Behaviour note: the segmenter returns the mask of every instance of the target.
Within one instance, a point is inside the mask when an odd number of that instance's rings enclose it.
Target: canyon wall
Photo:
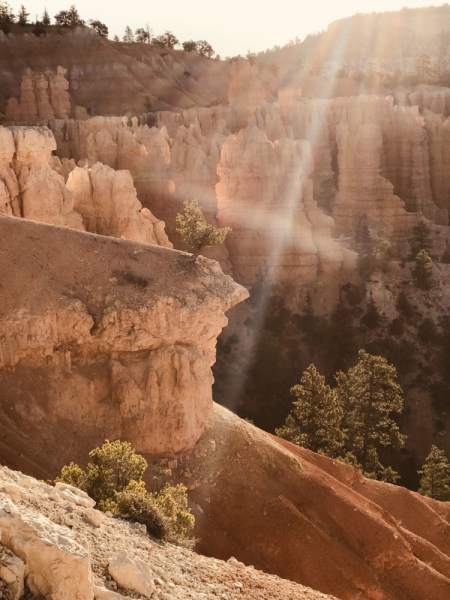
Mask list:
[[[34,73],[29,67],[21,82],[21,93],[20,102],[17,98],[11,97],[7,104],[5,113],[6,121],[11,125],[47,125],[49,120],[57,118],[67,118],[71,115],[72,111],[69,93],[69,82],[64,76],[67,70],[58,66],[56,74],[48,71],[44,73]],[[81,117],[80,110],[78,116]]]
[[[218,171],[220,180],[216,187],[218,202],[218,218],[221,224],[231,227],[226,242],[237,279],[251,285],[263,272],[276,281],[304,282],[314,280],[319,270],[325,273],[335,273],[341,269],[344,258],[344,249],[331,239],[332,218],[323,214],[312,197],[312,182],[308,177],[312,168],[312,158],[308,142],[286,138],[273,143],[255,126],[228,137],[223,146]]]
[[[155,218],[148,209],[144,209],[138,200],[130,173],[125,170],[116,171],[101,164],[94,164],[91,169],[75,167],[74,161],[63,163],[51,155],[56,149],[56,141],[51,131],[45,127],[0,127],[0,213],[76,229],[173,248],[164,231],[164,223]],[[66,186],[64,175],[68,178]]]
[[[249,286],[268,272],[277,281],[311,282],[319,273],[334,273],[338,279],[356,264],[351,237],[362,220],[380,235],[389,239],[405,259],[405,240],[422,217],[439,226],[447,225],[449,203],[446,191],[447,120],[436,112],[446,99],[440,95],[365,96],[318,100],[303,98],[299,89],[291,86],[280,90],[277,101],[268,103],[256,71],[247,61],[237,61],[232,68],[227,103],[209,108],[195,107],[179,112],[163,111],[132,117],[57,118],[57,111],[47,122],[55,137],[59,160],[52,158],[53,168],[64,177],[86,229],[115,235],[187,249],[176,229],[176,217],[186,201],[197,199],[209,223],[230,226],[234,230],[220,248],[205,249],[204,254],[219,261],[223,270]],[[43,77],[50,87],[50,74],[26,74],[22,92],[24,111],[31,78],[35,91]],[[130,172],[139,202],[135,199],[129,177],[115,174],[111,169]],[[116,213],[117,225],[104,228]],[[166,224],[167,239],[163,230],[160,220]],[[106,180],[99,188],[99,174]],[[117,206],[118,198],[124,198],[121,208]],[[61,70],[55,77],[65,79]],[[415,101],[421,106],[406,106]]]
[[[0,374],[2,430],[7,435],[0,443],[4,458],[15,461],[14,448],[29,448],[38,463],[59,466],[78,457],[83,461],[91,448],[107,439],[127,439],[140,452],[158,453],[175,451],[191,447],[197,440],[212,407],[212,365],[215,359],[216,338],[227,322],[224,312],[249,294],[221,272],[216,263],[202,257],[195,266],[186,255],[153,245],[97,236],[64,228],[3,216],[0,220],[2,281],[9,283],[0,287]],[[59,456],[48,456],[48,437],[60,446]]]

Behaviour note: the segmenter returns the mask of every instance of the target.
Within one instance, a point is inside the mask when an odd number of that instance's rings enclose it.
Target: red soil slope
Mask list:
[[[196,549],[204,554],[226,559],[232,555],[242,562],[336,596],[342,600],[448,600],[450,596],[450,505],[433,501],[402,488],[365,479],[351,467],[317,455],[271,436],[241,420],[217,404],[205,431],[193,452],[178,456],[175,478],[188,484],[200,484],[190,495],[196,515],[196,536],[201,538]]]

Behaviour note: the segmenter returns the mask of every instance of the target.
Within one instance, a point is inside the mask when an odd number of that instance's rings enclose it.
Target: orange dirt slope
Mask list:
[[[196,518],[195,534],[200,540],[196,549],[204,554],[226,559],[234,555],[238,560],[345,600],[446,600],[450,598],[450,505],[430,500],[403,488],[365,479],[354,469],[269,435],[240,419],[217,404],[202,436],[193,451],[178,455],[174,478],[194,488],[190,494]]]

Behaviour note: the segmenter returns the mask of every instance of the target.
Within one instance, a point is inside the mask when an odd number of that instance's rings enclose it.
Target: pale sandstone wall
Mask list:
[[[127,170],[116,171],[104,165],[96,164],[90,169],[76,168],[74,160],[62,162],[51,154],[56,148],[56,142],[51,131],[46,128],[22,127],[0,128],[0,212],[37,221],[118,237],[173,248],[164,230],[164,222],[159,220],[137,200],[136,192],[131,175]]]
[[[349,124],[342,122],[336,127],[336,134],[338,147],[339,175],[339,189],[333,213],[338,230],[350,235],[355,232],[362,217],[366,219],[368,225],[376,229],[381,236],[389,238],[405,236],[410,228],[419,221],[420,216],[416,214],[408,214],[404,208],[405,203],[393,193],[393,184],[380,175],[380,153],[382,145],[382,138],[379,126],[371,123],[359,125],[355,134],[351,136]]]
[[[118,237],[145,243],[149,243],[172,248],[172,244],[168,239],[164,229],[164,223],[155,218],[150,211],[142,206],[138,200],[132,178],[129,172],[125,170],[117,171],[101,163],[97,163],[89,169],[77,167],[68,175],[67,188],[71,191],[74,198],[74,207],[82,216],[86,230],[91,232]]]
[[[35,73],[29,68],[22,79],[20,102],[15,98],[9,99],[6,109],[5,119],[9,125],[47,125],[49,120],[56,118],[63,119],[69,117],[72,111],[69,93],[69,82],[64,76],[67,70],[58,66],[56,74],[50,72],[40,73]]]
[[[0,212],[33,220],[78,229],[84,229],[81,216],[74,208],[73,196],[65,186],[63,177],[51,169],[51,152],[56,149],[56,142],[51,132],[47,128],[17,127],[6,128],[0,127]]]
[[[308,177],[312,169],[312,158],[308,143],[285,139],[273,143],[256,126],[241,131],[236,135],[228,137],[224,143],[218,168],[220,180],[216,187],[218,202],[218,218],[221,223],[232,228],[226,243],[238,280],[252,284],[264,272],[278,281],[307,281],[315,278],[319,269],[325,272],[336,272],[341,268],[344,256],[342,247],[330,239],[333,220],[318,209],[312,195],[312,182]]]

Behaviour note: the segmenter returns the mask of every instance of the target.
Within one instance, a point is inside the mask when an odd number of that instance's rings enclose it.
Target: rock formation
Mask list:
[[[6,128],[0,127],[0,212],[10,215],[19,216],[28,219],[78,229],[83,229],[81,215],[74,210],[74,201],[72,195],[64,184],[64,178],[51,169],[50,162],[50,155],[56,148],[55,140],[51,132],[45,128],[18,127]]]
[[[55,139],[48,128],[16,127],[6,128],[0,127],[0,212],[36,221],[118,237],[173,248],[164,231],[164,223],[155,218],[148,209],[143,209],[137,198],[132,178],[128,171],[117,171],[97,163],[90,169],[79,169],[73,160],[62,163],[58,158],[50,155],[56,148]]]
[[[169,248],[173,247],[164,230],[164,223],[155,218],[150,211],[142,206],[137,199],[136,192],[130,172],[125,170],[117,171],[98,162],[90,169],[77,167],[68,175],[67,188],[72,192],[75,208],[82,216],[86,230],[91,232],[114,237],[119,237],[140,242],[155,244]]]
[[[413,221],[409,217],[404,207],[404,203],[393,192],[393,185],[380,175],[380,152],[382,144],[381,132],[377,125],[370,123],[364,124],[359,126],[355,135],[350,135],[349,126],[341,122],[336,129],[336,134],[339,153],[338,157],[339,165],[339,192],[337,196],[333,212],[337,228],[347,235],[353,234],[356,230],[360,220],[364,215],[369,225],[377,229],[379,234],[388,238],[404,236],[412,225],[417,223],[419,215],[410,215]]]
[[[216,338],[227,321],[223,312],[247,296],[247,292],[222,273],[216,263],[203,259],[195,267],[187,256],[157,246],[97,236],[4,216],[0,222],[3,252],[0,256],[2,277],[11,284],[1,287],[0,363],[1,412],[5,431],[22,440],[21,430],[33,437],[36,456],[42,454],[42,465],[50,436],[67,448],[54,459],[70,461],[69,453],[86,453],[92,445],[107,439],[129,439],[140,452],[166,452],[191,447],[200,435],[212,406],[212,376],[210,368],[215,359]],[[34,425],[22,429],[23,411],[33,414]],[[17,264],[21,265],[20,278],[17,274]],[[83,430],[82,439],[77,436]]]
[[[142,241],[166,243],[164,235],[157,236],[149,230],[163,226],[149,222],[156,219],[166,222],[169,239],[180,249],[186,249],[176,229],[176,216],[185,200],[197,199],[208,221],[216,225],[227,224],[235,229],[225,246],[205,251],[206,255],[217,259],[226,273],[234,271],[242,281],[252,282],[266,265],[284,273],[282,279],[293,277],[304,281],[313,279],[319,272],[338,271],[343,263],[343,251],[330,237],[330,233],[352,235],[359,220],[366,217],[371,226],[384,236],[397,240],[408,235],[411,227],[422,217],[440,225],[448,223],[448,204],[445,194],[445,126],[441,117],[427,108],[430,102],[411,96],[412,101],[420,102],[425,114],[421,115],[418,106],[407,107],[407,99],[399,94],[394,97],[360,96],[322,100],[302,98],[301,90],[294,86],[281,89],[277,102],[268,102],[255,70],[245,61],[238,61],[232,68],[229,90],[229,106],[193,107],[180,113],[166,111],[142,114],[139,118],[97,117],[86,119],[53,118],[48,121],[55,136],[60,163],[53,159],[54,168],[61,174],[76,197],[76,209],[83,214],[83,221],[90,231],[95,231],[92,219],[93,204],[100,205],[89,190],[87,171],[98,161],[114,169],[130,171],[140,203],[146,208],[141,212],[128,182],[130,203],[120,208],[120,220],[131,210],[130,223],[101,231]],[[256,140],[258,131],[277,151],[264,162],[259,153],[263,146]],[[243,213],[258,215],[262,228],[268,226],[272,233],[261,235]],[[296,166],[305,144],[301,139],[310,142],[311,156],[301,168]],[[253,153],[252,173],[241,169],[241,157]],[[45,81],[44,74],[27,74],[22,85],[28,90],[31,81]],[[236,185],[241,204],[248,207],[234,209]],[[267,219],[262,218],[262,204],[271,204]],[[288,235],[286,225],[293,210],[296,214]],[[253,140],[244,141],[247,125],[253,132]],[[314,202],[334,219],[334,224],[320,212]],[[83,174],[74,170],[77,163],[88,170]],[[102,168],[103,174],[118,181],[111,171]],[[257,178],[256,195],[250,183],[253,176]],[[433,105],[436,110],[443,103],[440,95]],[[147,209],[151,214],[150,221],[142,218]],[[103,195],[103,208],[112,203]]]
[[[64,119],[69,117],[72,111],[69,93],[69,82],[64,76],[67,70],[58,66],[56,74],[50,72],[40,73],[34,73],[29,67],[22,80],[20,102],[15,98],[9,99],[6,109],[6,119],[9,125],[48,125],[48,121],[54,119]]]
[[[220,180],[216,187],[218,199],[218,218],[221,224],[231,227],[232,231],[227,238],[226,243],[238,280],[251,284],[265,272],[276,281],[306,281],[314,279],[319,269],[329,273],[338,271],[342,266],[344,254],[340,245],[332,241],[330,233],[334,221],[319,210],[312,196],[312,181],[308,179],[312,169],[312,158],[308,143],[285,138],[272,143],[263,132],[253,126],[225,139],[218,168]]]

